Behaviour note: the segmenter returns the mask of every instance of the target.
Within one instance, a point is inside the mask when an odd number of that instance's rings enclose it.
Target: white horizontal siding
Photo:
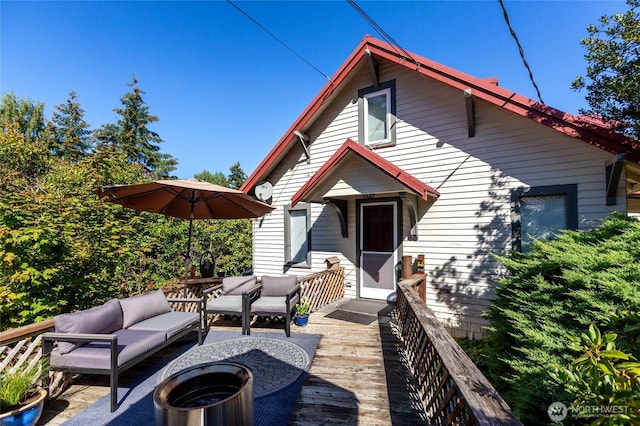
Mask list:
[[[464,93],[381,60],[380,81],[396,79],[397,120],[395,146],[376,149],[376,153],[439,191],[441,195],[431,206],[421,199],[418,203],[417,241],[410,241],[408,216],[404,207],[403,228],[405,237],[400,254],[414,256],[424,254],[428,285],[427,303],[444,323],[455,328],[455,334],[477,337],[487,323],[481,316],[493,299],[495,278],[504,271],[490,253],[504,253],[511,248],[511,194],[514,189],[563,184],[577,184],[579,225],[584,229],[594,226],[613,211],[625,209],[624,184],[620,187],[617,206],[605,206],[604,162],[609,158],[609,154],[536,123],[479,100],[475,102],[476,137],[468,138]],[[282,207],[290,203],[291,197],[329,158],[349,138],[358,141],[357,90],[371,85],[369,71],[364,67],[340,92],[337,97],[305,132],[311,137],[309,165],[299,146],[293,148],[268,179],[274,186],[273,203],[279,208],[263,219],[254,236],[254,267],[255,271],[282,270],[284,259],[283,215]],[[343,165],[332,188],[318,188],[319,192],[348,195],[348,238],[342,238],[336,214],[327,207],[313,205],[313,268],[289,273],[303,274],[325,269],[324,258],[337,255],[345,268],[348,297],[356,297],[357,271],[356,213],[353,187],[361,193],[379,193],[391,188],[385,180],[375,179],[371,168],[354,161]],[[633,207],[640,212],[640,202]]]

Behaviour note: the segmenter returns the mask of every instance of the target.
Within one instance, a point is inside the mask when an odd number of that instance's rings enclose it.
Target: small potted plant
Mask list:
[[[34,363],[28,363],[18,368],[7,366],[0,374],[0,426],[11,425],[19,425],[23,426],[36,424],[42,412],[47,392],[41,385],[42,378],[48,373],[45,360],[41,359]]]
[[[306,326],[308,322],[308,318],[310,309],[310,302],[308,298],[303,298],[296,306],[296,312],[294,318],[294,323],[299,326]]]

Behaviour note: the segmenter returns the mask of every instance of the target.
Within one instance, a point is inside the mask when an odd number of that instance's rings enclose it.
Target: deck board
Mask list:
[[[392,425],[396,426],[425,424],[413,386],[413,377],[408,373],[401,355],[401,344],[394,335],[388,309],[382,310],[378,320],[368,325],[326,317],[341,301],[311,314],[308,326],[302,327],[292,326],[292,333],[308,333],[321,335],[315,355],[289,422],[289,426],[340,425]],[[109,393],[108,379],[104,376],[82,376],[56,400],[52,400],[45,409],[38,425],[57,426]],[[252,332],[284,330],[282,322],[254,321]],[[237,330],[240,322],[221,319],[213,322],[212,329]],[[154,363],[163,355],[163,351],[143,362]],[[135,374],[134,370],[123,374]],[[134,368],[140,372],[144,368]]]

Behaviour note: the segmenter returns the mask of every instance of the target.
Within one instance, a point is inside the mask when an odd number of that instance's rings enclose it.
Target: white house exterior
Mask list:
[[[640,180],[638,143],[615,134],[597,123],[569,115],[499,87],[495,80],[475,78],[413,54],[408,58],[382,41],[367,36],[246,181],[241,190],[267,199],[276,209],[254,223],[253,266],[255,275],[280,273],[306,275],[326,268],[325,259],[337,255],[345,268],[347,297],[386,299],[393,296],[396,285],[396,267],[403,257],[424,254],[427,283],[426,303],[455,336],[479,337],[486,322],[481,316],[492,301],[494,281],[503,270],[490,254],[525,248],[530,235],[545,236],[560,228],[588,229],[615,210],[631,214],[640,211],[640,203],[633,198],[634,186]]]

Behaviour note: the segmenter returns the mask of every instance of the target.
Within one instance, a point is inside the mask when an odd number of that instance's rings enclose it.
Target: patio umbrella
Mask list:
[[[178,218],[189,219],[189,230],[186,259],[187,267],[187,278],[189,273],[190,253],[193,225],[193,219],[232,219],[255,218],[260,217],[273,210],[272,206],[259,201],[241,191],[195,179],[183,179],[181,180],[159,180],[141,184],[115,185],[106,186],[97,192],[99,196],[109,202],[116,203],[131,209],[156,213]],[[185,280],[185,294],[186,292],[186,278]]]

